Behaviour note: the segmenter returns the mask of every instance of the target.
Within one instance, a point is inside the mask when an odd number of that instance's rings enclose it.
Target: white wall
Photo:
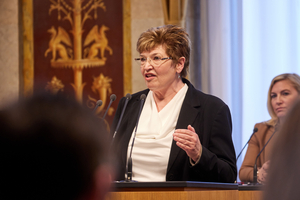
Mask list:
[[[272,78],[281,73],[296,73],[300,74],[300,0],[207,0],[208,6],[208,28],[210,75],[210,93],[223,99],[229,106],[232,112],[233,124],[233,139],[237,154],[239,153],[242,147],[248,140],[253,130],[255,123],[265,121],[270,119],[266,106],[267,98],[267,92]],[[238,168],[239,168],[246,150],[246,148],[238,162]]]
[[[270,119],[267,109],[267,93],[271,80],[276,76],[282,73],[296,73],[300,74],[300,0],[243,0],[243,65],[244,69],[243,78],[243,143],[247,142],[255,123],[268,120]]]

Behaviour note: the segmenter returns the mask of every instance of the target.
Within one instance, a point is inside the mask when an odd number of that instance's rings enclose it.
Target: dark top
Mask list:
[[[183,82],[187,84],[188,90],[184,99],[177,122],[176,129],[186,129],[188,125],[193,126],[199,137],[202,147],[202,155],[200,160],[196,165],[191,166],[189,159],[185,151],[178,147],[173,139],[166,175],[166,181],[195,181],[218,182],[235,182],[237,174],[235,151],[232,140],[232,126],[230,110],[224,102],[218,98],[211,95],[207,95],[196,89],[193,86],[188,80],[183,79]],[[126,109],[115,138],[113,144],[117,161],[117,173],[116,180],[125,180],[126,163],[128,144],[132,133],[136,123],[140,105],[140,98],[141,94],[148,95],[149,89],[133,94],[127,105]],[[120,101],[115,115],[110,134],[114,133],[125,102],[125,96]]]

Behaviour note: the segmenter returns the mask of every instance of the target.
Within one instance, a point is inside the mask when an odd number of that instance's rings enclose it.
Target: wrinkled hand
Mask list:
[[[258,179],[257,179],[259,183],[264,184],[266,182],[267,176],[267,172],[269,168],[270,159],[269,161],[268,159],[268,161],[264,163],[260,169],[258,171]]]
[[[173,135],[174,140],[176,141],[176,145],[185,151],[190,158],[195,162],[198,160],[201,155],[202,150],[202,146],[200,142],[200,140],[194,128],[190,125],[188,125],[187,129],[176,129]]]

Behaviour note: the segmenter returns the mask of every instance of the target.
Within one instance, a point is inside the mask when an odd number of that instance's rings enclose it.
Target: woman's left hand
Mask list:
[[[270,160],[266,161],[258,171],[258,174],[257,181],[262,184],[266,184],[265,183],[267,179],[267,176],[270,163]]]
[[[187,129],[176,129],[173,135],[173,139],[176,141],[176,145],[185,151],[190,158],[195,162],[200,158],[202,151],[202,146],[200,142],[200,140],[194,128],[190,125],[188,125]]]

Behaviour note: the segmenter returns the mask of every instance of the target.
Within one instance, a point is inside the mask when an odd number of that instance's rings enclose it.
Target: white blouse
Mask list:
[[[173,137],[173,133],[175,130],[180,110],[188,88],[189,87],[185,84],[165,107],[159,112],[157,110],[152,91],[149,91],[140,117],[132,152],[132,180],[144,182],[162,181],[166,181],[166,174]],[[135,130],[134,128],[128,147],[127,157],[128,159],[130,153],[132,141]]]

